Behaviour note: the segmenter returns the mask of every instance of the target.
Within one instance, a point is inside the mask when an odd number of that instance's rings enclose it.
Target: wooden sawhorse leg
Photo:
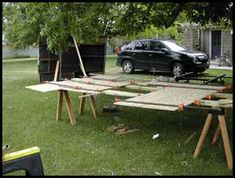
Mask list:
[[[212,114],[210,113],[208,113],[207,118],[206,120],[201,134],[197,145],[194,153],[193,157],[196,158],[198,157],[200,153],[205,140],[207,134],[212,121]]]
[[[232,155],[229,140],[226,125],[225,119],[225,115],[224,114],[222,115],[218,115],[219,125],[219,129],[221,133],[222,136],[225,153],[227,164],[229,169],[232,170],[233,168]],[[196,158],[198,157],[200,153],[204,142],[210,126],[212,121],[212,114],[210,113],[208,113],[207,118],[205,123],[201,134],[197,145],[194,153],[193,157]],[[216,131],[216,134],[218,134],[217,132],[219,131]],[[218,130],[218,126],[217,129]]]
[[[97,117],[96,106],[95,99],[93,95],[89,96],[88,97],[90,98],[91,106],[94,118],[96,119]],[[79,113],[81,116],[84,112],[85,98],[87,97],[81,97],[80,100]],[[80,94],[83,96],[87,94],[85,93]]]
[[[85,98],[87,97],[83,97],[81,98],[80,99],[80,104],[79,109],[79,113],[81,116],[84,112]],[[86,95],[86,93],[82,93],[81,95],[84,96],[82,95]]]
[[[218,122],[218,125],[214,135],[211,143],[214,144],[215,144],[219,137],[221,132],[220,131],[220,125]],[[228,110],[225,108],[224,111],[224,115],[226,119],[226,115]]]
[[[65,101],[68,114],[70,121],[73,126],[76,125],[76,120],[74,114],[74,112],[72,106],[71,101],[68,94],[68,91],[60,90],[59,91],[58,97],[57,108],[56,119],[58,122],[61,118],[62,113],[63,97],[64,95],[65,97]]]
[[[228,134],[227,131],[225,119],[224,115],[218,115],[219,122],[219,126],[220,128],[223,141],[224,148],[227,162],[228,167],[231,171],[233,169],[233,165],[232,156],[229,140]]]

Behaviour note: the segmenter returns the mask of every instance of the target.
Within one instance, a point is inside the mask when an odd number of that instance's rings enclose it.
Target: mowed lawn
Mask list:
[[[113,113],[103,113],[103,107],[113,102],[114,98],[113,96],[100,95],[96,97],[98,117],[98,119],[93,118],[91,107],[88,100],[85,105],[85,112],[83,116],[78,115],[79,103],[79,95],[76,93],[70,93],[77,123],[75,127],[71,126],[64,103],[63,110],[62,120],[58,122],[55,120],[57,103],[57,92],[42,93],[26,89],[25,86],[39,84],[39,78],[37,64],[37,60],[17,61],[3,63],[2,79],[3,83],[2,121],[3,143],[11,145],[9,152],[17,151],[35,146],[39,147],[41,151],[41,156],[45,175],[232,175],[232,171],[227,168],[223,145],[221,137],[215,145],[211,145],[211,140],[218,123],[216,116],[214,118],[206,140],[201,153],[197,160],[192,157],[203,126],[206,118],[206,111],[199,110],[183,112],[169,112],[154,110],[125,107],[119,107],[119,112]],[[150,79],[154,78],[153,74],[137,72],[136,74],[128,75],[123,74],[121,68],[115,66],[115,57],[106,57],[106,74],[111,74],[120,75],[129,79],[135,78],[146,79]],[[132,128],[140,129],[139,131],[119,136],[106,130],[109,126],[123,123]],[[226,121],[232,151],[233,150],[232,133],[232,111],[229,111]],[[220,75],[225,73],[231,76],[233,71],[211,70],[211,69],[206,72],[215,75]],[[24,171],[18,171],[7,175],[24,175]],[[195,136],[186,144],[186,140],[195,132]],[[159,138],[153,140],[152,135],[159,133]],[[232,80],[226,80],[228,83]]]

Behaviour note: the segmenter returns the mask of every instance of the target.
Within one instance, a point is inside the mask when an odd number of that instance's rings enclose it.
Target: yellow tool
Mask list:
[[[4,151],[10,146],[6,145],[3,145],[2,150],[3,153],[2,158],[2,174],[5,174],[19,170],[24,170],[26,174],[26,175],[33,176],[43,176],[44,174],[42,163],[40,155],[40,150],[37,146],[30,148],[14,152],[10,153],[5,153],[4,155]]]

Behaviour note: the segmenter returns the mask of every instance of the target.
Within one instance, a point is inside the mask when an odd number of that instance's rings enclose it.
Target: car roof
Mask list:
[[[149,40],[154,41],[168,41],[177,42],[175,40],[167,38],[163,39],[164,38],[142,38],[144,39],[139,39],[133,40],[133,42],[138,41],[151,41]]]

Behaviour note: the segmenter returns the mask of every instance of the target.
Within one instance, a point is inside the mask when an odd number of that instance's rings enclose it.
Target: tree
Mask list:
[[[180,3],[172,2],[133,2],[127,2],[121,3],[117,2],[113,3],[95,3],[73,2],[74,3],[48,2],[46,3],[39,2],[35,3],[3,3],[3,27],[7,41],[12,47],[25,47],[33,44],[37,44],[39,36],[47,37],[49,49],[56,51],[68,48],[68,40],[71,35],[75,37],[80,43],[96,43],[103,38],[110,38],[114,36],[136,35],[137,34],[152,26],[159,28],[169,28],[179,16],[185,17],[190,21],[197,22],[202,24],[218,22],[222,21],[224,23],[231,26],[232,18],[233,3],[227,2],[212,3],[206,2],[178,2]],[[187,14],[182,16],[182,13]]]
[[[54,3],[47,2],[49,3],[8,3],[3,6],[3,13],[4,17],[3,26],[6,38],[9,43],[12,47],[26,47],[33,44],[38,43],[39,36],[43,36],[47,38],[48,48],[51,50],[56,51],[68,48],[68,41],[72,34],[75,38],[79,41],[86,43],[92,42],[96,42],[104,36],[110,33],[107,27],[109,24],[109,20],[107,17],[110,4],[100,3]]]

